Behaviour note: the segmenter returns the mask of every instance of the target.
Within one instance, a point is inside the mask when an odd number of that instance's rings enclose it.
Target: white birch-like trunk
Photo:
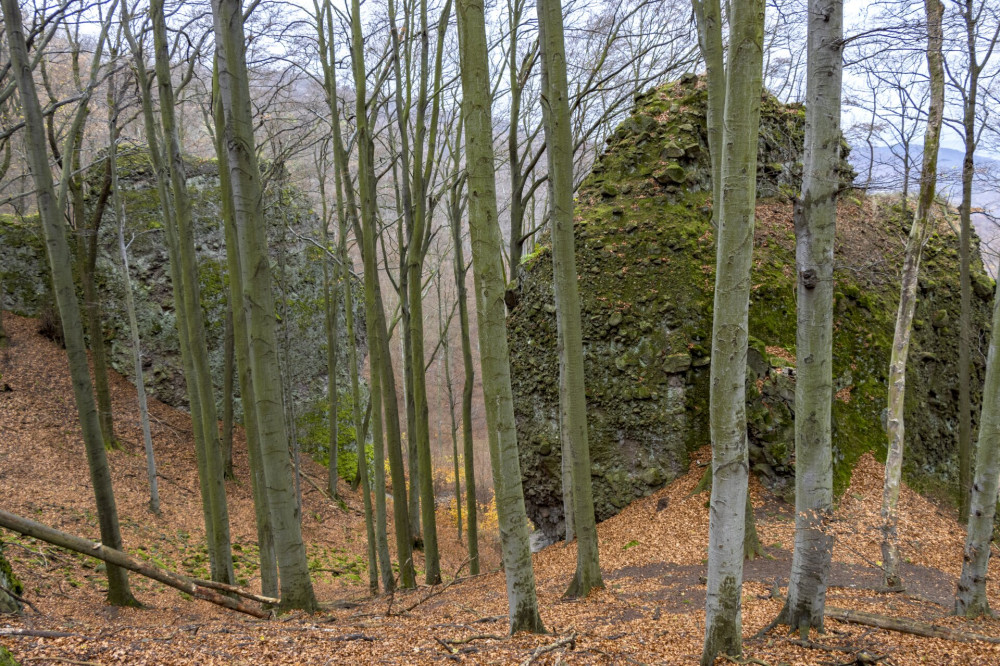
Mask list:
[[[710,429],[713,449],[706,610],[706,632],[701,664],[710,666],[720,653],[735,657],[742,654],[741,600],[748,465],[745,394],[749,299],[753,241],[758,134],[762,88],[764,0],[749,0],[734,4],[732,12],[724,121],[722,165],[722,198],[718,213],[717,255],[710,381]]]
[[[832,555],[833,535],[827,532],[826,522],[832,512],[833,488],[831,420],[833,394],[832,373],[833,354],[832,343],[834,246],[839,185],[841,93],[842,69],[843,0],[810,0],[808,7],[807,88],[804,171],[801,195],[795,206],[797,291],[797,356],[795,408],[796,471],[796,530],[787,606],[787,622],[794,629],[804,631],[813,626],[822,632],[828,573]]]
[[[925,0],[928,34],[927,59],[931,85],[931,100],[929,110],[917,213],[910,230],[905,251],[901,288],[889,368],[887,422],[888,445],[881,513],[883,538],[881,548],[883,563],[883,583],[887,589],[901,589],[902,585],[899,569],[898,503],[905,437],[905,374],[917,294],[918,278],[921,251],[930,227],[930,209],[933,203],[937,176],[937,156],[944,109],[944,73],[942,49],[942,22],[943,6],[939,0]]]

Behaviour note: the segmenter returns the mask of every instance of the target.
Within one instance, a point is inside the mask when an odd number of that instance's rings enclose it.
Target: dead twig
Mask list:
[[[536,648],[527,659],[521,662],[520,666],[530,666],[536,659],[545,654],[562,648],[567,647],[571,650],[575,649],[576,643],[577,635],[575,632],[567,636],[561,638],[553,643]]]
[[[459,576],[459,574],[469,562],[471,558],[466,558],[461,564],[456,571],[454,578],[447,583],[441,586],[433,586],[429,592],[423,597],[409,606],[397,612],[398,616],[409,612],[433,597],[441,594],[458,581],[462,580]],[[391,609],[392,603],[392,596],[390,596],[390,603],[386,615],[392,615]]]
[[[22,661],[52,661],[72,664],[80,666],[101,666],[97,662],[73,660],[68,658],[52,656],[47,656],[43,657],[26,657],[22,658]]]
[[[30,607],[37,615],[44,615],[33,603],[4,586],[0,585],[0,591],[2,591],[17,601]]]
[[[759,659],[751,657],[741,658],[735,657],[725,654],[720,654],[719,657],[732,663],[738,664],[742,666],[746,666],[748,664],[756,664],[760,666],[770,666],[769,663]]]

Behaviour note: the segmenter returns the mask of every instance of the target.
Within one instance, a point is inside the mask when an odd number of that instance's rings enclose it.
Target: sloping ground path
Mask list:
[[[576,548],[555,544],[534,557],[544,620],[554,635],[505,637],[505,593],[502,573],[496,571],[434,590],[422,589],[373,600],[366,598],[363,531],[359,497],[346,490],[348,510],[335,506],[306,483],[303,487],[304,530],[319,596],[328,610],[316,615],[291,614],[275,621],[255,621],[185,597],[135,576],[132,584],[145,609],[113,609],[102,604],[102,573],[95,563],[6,532],[0,536],[40,615],[28,608],[22,618],[0,618],[0,642],[25,664],[212,664],[525,663],[536,650],[563,641],[561,647],[542,653],[533,663],[691,664],[698,660],[704,626],[704,569],[708,515],[705,494],[691,497],[709,453],[700,451],[689,474],[599,526],[602,564],[608,588],[583,601],[561,601],[573,569]],[[12,391],[0,393],[0,507],[82,536],[97,538],[96,519],[62,351],[35,333],[36,321],[3,315],[14,346],[0,354],[0,372]],[[881,467],[870,455],[862,460],[831,524],[837,535],[831,605],[918,619],[998,637],[1000,621],[969,622],[948,616],[954,583],[960,571],[963,529],[934,505],[904,488],[901,499],[901,529],[908,594],[884,595],[871,589],[878,585],[878,511],[881,495]],[[861,649],[889,664],[1000,664],[1000,645],[930,639],[828,621],[828,635],[811,637],[838,652],[799,647],[778,629],[758,641],[750,638],[778,613],[788,573],[794,529],[791,510],[754,483],[752,491],[759,532],[770,556],[747,565],[743,612],[747,656],[768,664],[853,663]],[[113,384],[118,431],[125,450],[110,454],[127,551],[172,568],[200,574],[206,568],[189,417],[153,401],[155,447],[161,469],[162,516],[151,516],[132,386],[116,375]],[[255,589],[253,515],[248,483],[239,480],[228,487],[238,575]],[[452,531],[442,534],[445,571],[458,571],[466,554]],[[495,534],[483,536],[487,568],[496,567]],[[10,636],[12,630],[62,632],[62,637]],[[246,480],[246,460],[237,441],[236,478]],[[993,605],[1000,607],[995,569],[989,588]],[[306,472],[319,480],[324,470],[308,462]]]

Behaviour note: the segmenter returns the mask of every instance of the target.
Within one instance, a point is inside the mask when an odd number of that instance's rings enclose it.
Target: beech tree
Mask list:
[[[582,331],[577,271],[575,262],[573,152],[561,2],[557,0],[539,0],[537,6],[542,64],[542,99],[548,160],[549,195],[552,230],[554,286],[559,344],[561,438],[564,455],[569,454],[572,486],[572,519],[577,541],[577,563],[575,575],[566,593],[570,597],[586,597],[592,589],[604,588],[600,571],[596,524],[593,501],[584,380]]]
[[[713,451],[706,612],[706,632],[701,664],[709,666],[720,653],[738,657],[742,652],[741,598],[745,510],[747,501],[748,461],[745,388],[748,331],[748,317],[756,187],[757,145],[762,84],[764,5],[763,0],[736,3],[731,14],[721,159],[722,188],[717,217],[716,268],[710,383],[709,418]]]
[[[945,104],[944,89],[945,76],[944,69],[942,19],[944,8],[940,0],[925,0],[927,43],[926,56],[930,81],[930,103],[924,140],[921,179],[916,215],[909,232],[905,250],[900,293],[889,369],[887,426],[888,444],[881,515],[883,537],[881,547],[884,586],[889,589],[901,589],[898,523],[898,506],[905,439],[905,396],[906,366],[916,303],[921,252],[933,225],[931,214],[936,189],[938,152]]]
[[[35,195],[41,220],[56,301],[62,324],[77,411],[87,457],[91,483],[94,490],[102,542],[118,550],[123,548],[113,488],[89,372],[80,311],[71,269],[71,254],[60,214],[67,194],[70,160],[64,160],[59,192],[55,188],[48,160],[43,117],[28,55],[20,10],[17,0],[1,0],[2,10],[10,56],[10,70],[18,90],[25,125],[28,167],[35,185]],[[114,11],[113,6],[103,21],[90,68],[88,81],[73,120],[74,124],[82,124],[85,106],[97,85],[101,70],[103,51]],[[131,593],[127,571],[110,563],[107,567],[108,588],[107,601],[115,606],[137,606],[138,602]]]
[[[484,9],[481,0],[457,0],[463,98],[462,109],[465,130],[468,200],[479,339],[490,452],[509,608],[510,631],[545,632],[539,612],[528,538],[526,511],[520,479],[519,457],[514,419],[505,316],[502,242],[497,221],[496,186]]]
[[[834,247],[839,189],[841,92],[843,57],[843,0],[809,0],[808,12],[806,117],[802,192],[795,206],[797,293],[797,353],[795,405],[795,509],[796,521],[795,542],[786,609],[788,625],[804,633],[811,626],[823,631],[826,588],[834,540],[826,525],[833,511],[832,406]]]
[[[265,481],[268,492],[281,590],[281,606],[312,611],[316,606],[295,498],[288,447],[289,441],[282,400],[270,272],[262,211],[260,174],[255,149],[245,55],[246,38],[243,27],[243,13],[238,0],[213,0],[212,7],[219,67],[219,87],[225,121],[225,136],[237,231],[237,247],[229,249],[240,255],[249,337],[249,360],[254,381],[252,407],[256,411]]]
[[[984,127],[979,100],[984,86],[989,86],[997,73],[995,68],[988,68],[1000,40],[1000,10],[992,3],[981,0],[959,0],[952,3],[959,19],[956,40],[959,46],[948,51],[953,55],[944,61],[945,73],[961,109],[961,119],[950,123],[961,136],[964,146],[961,177],[960,220],[960,290],[958,391],[959,395],[959,500],[960,521],[969,520],[970,495],[972,476],[971,370],[972,322],[971,282],[972,192],[976,168],[975,155]]]

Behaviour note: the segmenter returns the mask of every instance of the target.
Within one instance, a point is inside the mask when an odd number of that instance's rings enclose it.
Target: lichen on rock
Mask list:
[[[708,402],[715,255],[710,196],[710,171],[704,115],[706,93],[702,79],[688,76],[639,96],[633,113],[618,129],[579,192],[575,230],[581,292],[588,417],[595,504],[598,520],[606,519],[635,499],[650,493],[687,470],[690,452],[709,443]],[[758,159],[758,206],[752,278],[747,383],[748,436],[752,470],[775,492],[791,500],[794,489],[795,293],[794,231],[791,202],[799,187],[805,109],[764,96]],[[845,489],[854,462],[867,450],[883,456],[886,437],[880,423],[898,291],[899,245],[910,217],[891,198],[853,198],[840,204],[837,249],[834,356],[834,458],[836,491]],[[558,421],[558,369],[550,251],[543,242],[522,263],[508,291],[512,381],[528,517],[549,536],[562,536],[561,464]],[[923,323],[914,333],[909,366],[906,477],[918,486],[947,488],[956,474],[957,391],[955,373],[958,300],[956,239],[944,222],[927,244],[916,319]],[[977,262],[974,331],[981,336],[987,327],[992,284]],[[684,179],[662,176],[675,165],[684,170]],[[982,382],[982,359],[978,359],[973,382]],[[845,160],[841,173],[847,183],[854,176]]]

